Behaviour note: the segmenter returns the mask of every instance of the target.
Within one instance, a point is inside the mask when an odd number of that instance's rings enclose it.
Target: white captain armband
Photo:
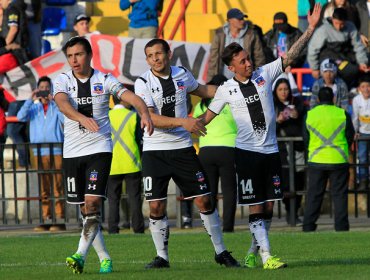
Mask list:
[[[120,99],[122,94],[126,91],[129,90],[121,83],[119,83],[115,85],[112,88],[111,93],[119,99]]]

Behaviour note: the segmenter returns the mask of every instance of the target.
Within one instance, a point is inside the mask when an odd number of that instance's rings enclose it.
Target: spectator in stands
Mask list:
[[[273,89],[273,93],[276,116],[276,131],[278,137],[302,137],[302,132],[303,117],[305,114],[305,108],[301,96],[293,96],[289,81],[283,77],[277,80]],[[296,165],[304,165],[304,148],[301,142],[294,142],[294,146],[293,151],[290,150],[287,142],[278,142],[280,157],[283,166],[289,165],[289,157],[290,153],[294,153],[293,157]],[[289,193],[290,189],[289,172],[289,168],[282,168],[282,182],[284,194],[283,203],[284,201],[286,212],[286,216],[288,224],[292,224],[293,222],[290,218],[290,199],[291,197]],[[303,190],[304,184],[304,168],[300,166],[295,168],[294,177],[295,191]],[[296,195],[295,214],[296,223],[299,224],[303,222],[298,217],[298,211],[301,205],[302,195]]]
[[[237,132],[237,128],[228,104],[215,119],[211,123],[206,126],[207,131],[207,135],[199,138],[199,146],[200,148],[198,157],[208,177],[214,207],[217,207],[219,179],[221,179],[221,187],[223,198],[223,232],[233,232],[234,228],[236,207],[237,193],[235,163],[235,141]],[[203,99],[196,106],[192,117],[196,118],[204,114],[212,99]],[[218,86],[227,80],[225,76],[221,75],[215,75],[208,84]]]
[[[370,19],[369,15],[370,11],[370,6],[369,4],[370,0],[359,0],[356,4],[357,9],[359,13],[360,23],[360,27],[359,31],[360,31],[361,40],[366,47],[368,52],[370,51],[369,39],[370,35],[369,33]]]
[[[0,37],[0,75],[2,75],[7,72],[16,67],[19,65],[17,59],[12,52],[12,51],[20,48],[19,44],[13,43],[6,45],[5,39],[2,37]]]
[[[328,180],[330,183],[331,196],[334,205],[335,227],[336,231],[349,231],[348,210],[348,188],[349,166],[348,162],[349,148],[353,142],[354,132],[353,126],[349,114],[342,109],[335,106],[333,102],[334,96],[332,89],[328,87],[320,88],[319,95],[319,100],[320,104],[308,112],[305,121],[305,127],[303,135],[308,152],[308,176],[309,180],[304,212],[303,231],[308,232],[316,230],[317,226],[316,222],[319,217],[321,206]]]
[[[298,30],[299,28],[301,32],[304,32],[307,28],[308,27],[307,16],[308,12],[313,8],[315,3],[320,3],[322,7],[324,5],[329,1],[327,0],[298,0],[297,2],[298,22]]]
[[[19,63],[22,64],[28,61],[27,46],[28,48],[28,38],[27,21],[25,13],[26,5],[23,0],[14,0],[13,2],[10,0],[0,0],[0,4],[3,10],[3,18],[0,35],[5,39],[7,45],[14,43],[20,44],[21,48],[13,50],[13,54],[17,57]]]
[[[138,38],[157,38],[158,22],[158,14],[162,5],[163,1],[159,0],[120,0],[120,10],[126,10],[131,8],[131,12],[129,15],[130,22],[129,25],[129,37]]]
[[[63,128],[62,128],[64,117],[60,112],[56,104],[52,99],[51,92],[51,79],[45,76],[40,78],[37,84],[37,89],[33,91],[30,99],[26,101],[18,113],[17,116],[20,121],[29,121],[30,129],[30,144],[56,143],[61,144],[63,141]],[[64,193],[63,179],[61,171],[62,167],[62,153],[60,145],[56,147],[51,146],[47,145],[37,145],[33,150],[35,157],[37,157],[38,170],[59,170],[59,173],[40,173],[39,179],[41,187],[42,209],[42,216],[44,223],[53,218],[51,195],[55,198],[55,217],[63,220],[65,212],[65,207],[63,199]],[[34,229],[39,231],[44,230],[49,230],[54,231],[61,230],[65,230],[65,224],[58,225],[42,224]]]
[[[42,47],[41,36],[41,30],[42,8],[42,4],[40,0],[24,0],[27,6],[25,13],[26,13],[27,21],[28,33],[33,35],[29,37],[29,44],[28,44],[30,59],[34,59],[40,56]]]
[[[26,144],[29,142],[27,132],[27,122],[16,122],[14,123],[8,123],[7,128],[7,134],[12,141],[12,143],[16,145],[16,148],[18,156],[18,164],[20,168],[26,168],[30,162],[28,150]],[[17,100],[10,103],[8,109],[8,116],[17,116],[18,111],[19,111],[25,102],[25,100]]]
[[[352,119],[356,134],[355,135],[355,139],[359,139],[360,136],[370,138],[370,77],[368,74],[360,77],[359,82],[358,88],[359,94],[353,100],[353,112]],[[369,164],[369,159],[368,140],[363,141],[358,141],[358,158],[360,164]],[[359,168],[359,186],[358,190],[366,190],[369,186],[369,170],[368,166],[363,166]]]
[[[85,14],[79,14],[75,17],[74,21],[74,25],[73,27],[78,36],[84,36],[90,34],[101,34],[99,33],[101,32],[97,31],[90,32],[90,22],[91,18]]]
[[[318,103],[318,94],[320,89],[324,87],[329,87],[333,90],[334,96],[334,104],[339,107],[343,108],[345,110],[350,112],[349,103],[349,97],[350,95],[346,84],[341,78],[337,77],[337,67],[334,61],[330,59],[324,59],[320,65],[320,71],[321,77],[315,81],[312,87],[312,94],[310,102],[310,108],[315,107]]]
[[[264,35],[264,39],[266,44],[270,49],[273,54],[273,60],[279,57],[284,57],[290,48],[298,39],[302,34],[300,30],[290,25],[288,21],[287,15],[283,12],[279,12],[274,15],[273,22],[273,28]],[[290,66],[294,67],[301,67],[304,63],[306,55],[307,50],[305,49],[301,54],[299,58]]]
[[[5,144],[6,140],[6,127],[7,123],[6,122],[5,113],[8,109],[9,104],[4,95],[4,89],[0,87],[0,169],[3,169],[4,164],[3,161],[3,151],[4,149],[3,144]]]
[[[314,78],[318,79],[320,74],[319,67],[321,61],[327,58],[331,58],[338,66],[339,74],[348,85],[357,79],[359,70],[366,72],[368,60],[365,46],[361,42],[360,37],[356,28],[353,23],[347,20],[347,13],[345,9],[341,8],[336,8],[333,13],[332,18],[324,19],[322,24],[313,35],[309,43],[307,59],[312,70],[312,74]]]
[[[247,52],[250,56],[250,60],[255,68],[261,66],[265,63],[266,59],[263,49],[263,44],[255,29],[245,21],[246,15],[238,9],[234,8],[227,11],[227,23],[223,26],[215,30],[215,34],[210,49],[210,57],[208,67],[207,79],[210,80],[214,75],[221,74],[230,79],[234,75],[222,61],[221,57],[223,51],[226,46],[233,42],[240,44]]]
[[[356,27],[358,31],[360,28],[360,20],[358,11],[356,7],[352,4],[351,4],[349,0],[333,0],[331,1],[325,5],[324,5],[322,10],[323,18],[331,18],[335,9],[338,8],[342,8],[346,10],[347,12],[347,17],[348,21],[351,21]]]
[[[115,105],[113,109],[109,112],[109,117],[112,130],[113,150],[113,154],[110,173],[107,185],[107,194],[109,205],[108,232],[111,234],[119,234],[119,219],[120,221],[119,208],[122,191],[122,182],[125,181],[129,203],[129,211],[131,214],[131,225],[135,233],[144,233],[144,219],[142,211],[142,200],[141,196],[142,190],[141,162],[142,140],[142,134],[140,126],[140,116],[133,110],[130,105],[114,97],[113,98]]]

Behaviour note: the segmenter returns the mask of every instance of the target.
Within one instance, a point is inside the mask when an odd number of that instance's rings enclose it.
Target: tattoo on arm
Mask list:
[[[288,66],[299,56],[311,37],[314,32],[315,28],[308,27],[304,33],[301,36],[293,45],[289,50],[287,54],[286,58],[283,59],[283,65],[284,69]]]

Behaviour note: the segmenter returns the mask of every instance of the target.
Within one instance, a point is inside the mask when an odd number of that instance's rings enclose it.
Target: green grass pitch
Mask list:
[[[105,235],[106,244],[113,260],[114,273],[107,275],[99,275],[99,265],[97,256],[93,249],[89,251],[83,275],[74,275],[65,267],[65,257],[75,252],[79,237],[79,233],[55,234],[27,234],[7,236],[4,232],[0,235],[0,279],[90,279],[177,279],[261,279],[265,280],[276,279],[357,279],[370,279],[370,231],[357,231],[338,233],[329,231],[305,234],[300,232],[270,232],[272,253],[288,263],[288,268],[274,271],[264,271],[260,263],[257,269],[228,269],[215,263],[214,258],[214,251],[208,236],[200,228],[185,232],[179,231],[171,233],[169,245],[170,261],[171,268],[163,270],[145,270],[144,266],[155,256],[154,246],[149,233],[142,235],[137,235],[129,233],[122,233],[118,235]],[[224,239],[228,249],[233,252],[233,256],[242,262],[250,243],[250,233],[244,230],[233,233],[225,234]]]

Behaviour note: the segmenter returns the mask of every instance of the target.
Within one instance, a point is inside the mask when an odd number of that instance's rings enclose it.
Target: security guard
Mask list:
[[[335,231],[349,231],[348,210],[348,179],[349,173],[348,154],[348,150],[354,138],[354,129],[349,114],[334,105],[334,97],[333,90],[327,86],[320,89],[318,96],[320,104],[307,113],[303,135],[306,146],[308,150],[308,190],[306,198],[303,226],[303,231],[307,232],[314,231],[317,227],[316,222],[319,217],[320,211],[328,179],[330,182],[331,196],[333,200],[335,217]]]
[[[110,174],[107,185],[107,194],[109,205],[108,232],[111,234],[119,233],[119,228],[118,224],[120,219],[119,213],[120,211],[119,207],[121,198],[123,179],[126,183],[126,189],[128,196],[132,227],[135,233],[144,233],[144,218],[142,212],[141,183],[142,179],[141,172],[141,165],[142,135],[140,127],[140,121],[137,113],[131,110],[127,109],[127,104],[113,97],[115,106],[109,113],[109,117],[111,124],[113,147],[113,154]]]

